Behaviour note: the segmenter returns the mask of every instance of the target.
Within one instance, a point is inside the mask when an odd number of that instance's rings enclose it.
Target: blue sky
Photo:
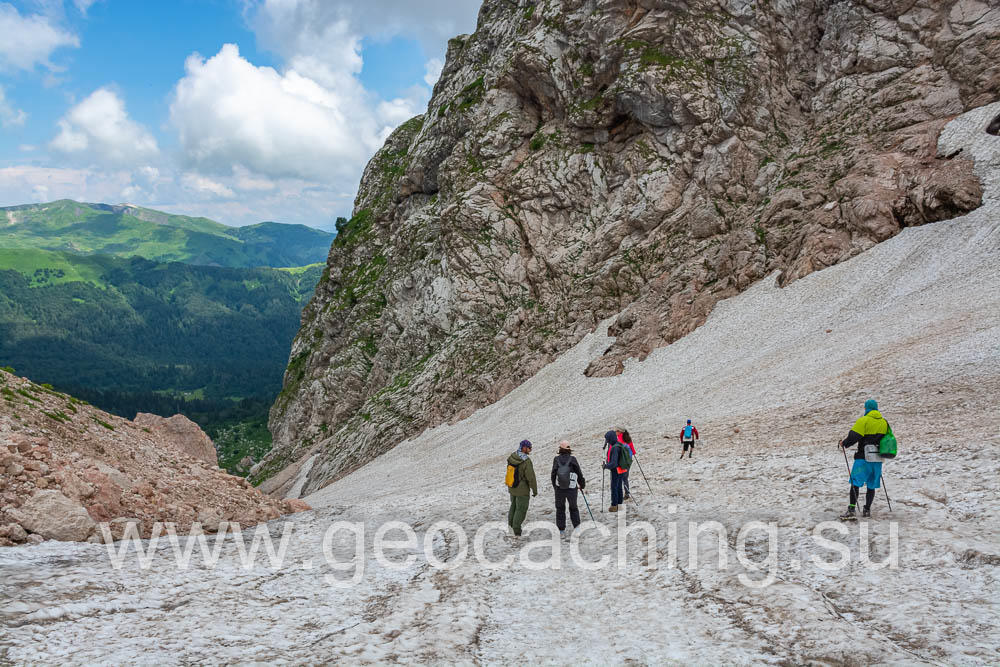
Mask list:
[[[0,34],[18,36],[0,40],[0,206],[63,198],[109,202],[124,201],[177,212],[208,216],[229,224],[246,224],[268,219],[329,227],[336,215],[349,215],[358,180],[368,159],[395,125],[424,110],[450,36],[474,30],[479,0],[366,0],[173,0],[167,3],[126,0],[0,0]]]

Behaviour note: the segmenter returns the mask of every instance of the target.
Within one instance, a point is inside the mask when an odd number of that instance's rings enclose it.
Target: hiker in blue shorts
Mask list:
[[[879,443],[888,430],[888,424],[879,411],[877,402],[871,398],[864,403],[865,415],[856,422],[845,439],[839,445],[845,449],[857,444],[858,449],[854,456],[854,461],[850,476],[851,487],[848,510],[838,518],[845,521],[856,521],[855,510],[862,486],[866,487],[866,500],[862,516],[870,517],[871,506],[880,483],[882,472],[882,459],[879,455]]]

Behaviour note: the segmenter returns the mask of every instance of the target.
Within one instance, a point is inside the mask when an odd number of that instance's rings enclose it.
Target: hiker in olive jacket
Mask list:
[[[512,529],[515,536],[520,536],[529,505],[529,492],[534,496],[538,495],[537,484],[532,462],[529,457],[532,447],[530,440],[522,440],[517,451],[513,452],[507,460],[508,465],[517,468],[518,474],[518,483],[508,489],[510,496],[510,506],[508,514],[508,524]]]
[[[882,465],[881,458],[878,454],[878,444],[888,431],[888,424],[878,409],[878,403],[873,399],[868,399],[864,405],[865,415],[856,421],[846,438],[839,443],[844,450],[857,444],[857,451],[854,456],[854,462],[850,475],[851,484],[848,509],[839,519],[849,521],[856,519],[855,510],[862,486],[866,486],[866,500],[862,516],[869,517],[872,504],[881,481]]]

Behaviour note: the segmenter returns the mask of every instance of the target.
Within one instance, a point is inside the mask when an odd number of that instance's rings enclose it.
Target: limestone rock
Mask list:
[[[203,531],[213,533],[217,531],[223,519],[220,513],[215,510],[201,510],[197,516],[197,521],[201,524]]]
[[[63,541],[84,541],[94,532],[96,525],[83,507],[58,491],[52,490],[43,490],[35,493],[17,512],[18,522],[26,529],[47,539]]]
[[[337,239],[291,352],[282,392],[269,414],[275,447],[250,473],[277,494],[308,494],[427,427],[460,418],[504,395],[591,331],[598,322],[625,312],[614,328],[617,341],[587,369],[590,375],[608,375],[697,329],[718,303],[776,272],[782,285],[851,257],[911,226],[953,217],[980,205],[982,189],[966,155],[937,156],[936,140],[944,121],[1000,96],[1000,6],[966,0],[845,0],[837,2],[712,0],[613,2],[484,0],[476,33],[451,39],[444,68],[425,113],[399,126],[364,170],[351,220]]]
[[[16,523],[10,523],[12,524],[0,525],[0,537],[8,539],[11,543],[21,543],[27,540],[28,535],[22,526]]]
[[[285,508],[288,513],[296,513],[305,511],[309,511],[313,508],[304,501],[300,499],[286,499],[282,501]]]
[[[198,425],[183,415],[179,414],[166,418],[146,413],[138,413],[134,421],[136,424],[156,431],[164,435],[168,443],[180,451],[200,460],[216,465],[218,461],[217,453],[211,440]]]

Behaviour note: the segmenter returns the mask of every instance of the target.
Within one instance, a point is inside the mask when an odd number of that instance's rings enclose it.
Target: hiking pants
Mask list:
[[[623,497],[630,497],[629,474],[631,470],[626,470],[626,472],[622,473],[623,491]]]
[[[572,526],[575,528],[579,526],[581,522],[578,506],[578,488],[562,489],[555,487],[556,524],[560,532],[566,529],[566,519],[565,506],[568,501]]]
[[[508,525],[512,528],[515,535],[521,535],[522,529],[522,525],[526,517],[529,504],[529,495],[519,496],[510,495],[511,500],[508,515]]]
[[[616,506],[622,504],[624,495],[623,490],[623,475],[618,473],[616,469],[610,469],[611,479],[610,485],[611,487],[611,505]]]
[[[683,449],[682,454],[688,452],[690,446],[690,454],[692,454],[695,446],[695,441],[683,441]]]
[[[850,491],[850,504],[852,507],[856,505],[859,497],[860,487],[854,486],[852,484]],[[866,488],[866,498],[865,507],[870,509],[875,498],[876,490],[872,488]]]

